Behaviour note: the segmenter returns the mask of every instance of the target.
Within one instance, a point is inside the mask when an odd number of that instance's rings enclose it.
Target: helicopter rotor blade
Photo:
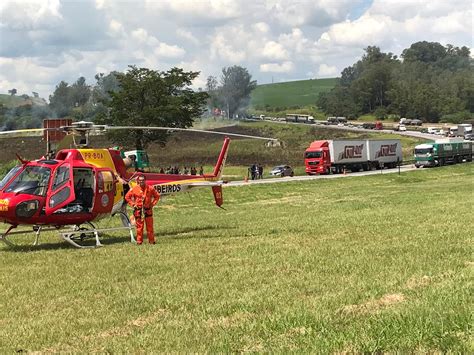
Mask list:
[[[24,129],[5,131],[0,131],[0,136],[9,136],[13,137],[18,136],[18,137],[27,136],[38,136],[42,135],[45,130],[44,128],[37,128],[33,129]]]
[[[268,141],[278,141],[278,139],[258,136],[240,134],[224,132],[206,130],[192,129],[183,128],[165,127],[158,127],[150,126],[152,127],[142,126],[131,127],[129,126],[105,126],[105,130],[151,130],[174,131],[179,131],[196,132],[214,134],[227,136],[231,136],[245,138],[258,139]]]

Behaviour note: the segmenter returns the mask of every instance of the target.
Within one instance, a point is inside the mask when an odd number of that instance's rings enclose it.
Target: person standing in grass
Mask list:
[[[139,175],[137,179],[138,185],[134,186],[126,195],[125,198],[128,204],[134,209],[134,213],[133,213],[135,220],[137,232],[137,244],[140,245],[143,243],[143,237],[144,225],[146,224],[148,242],[151,244],[155,244],[154,230],[153,225],[153,207],[158,203],[160,196],[158,192],[153,187],[146,184],[146,179],[144,175]]]

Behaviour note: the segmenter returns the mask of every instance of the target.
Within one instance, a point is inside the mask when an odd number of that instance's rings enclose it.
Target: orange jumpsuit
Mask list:
[[[130,206],[134,209],[134,215],[136,223],[137,235],[137,243],[142,245],[143,239],[144,221],[146,225],[147,237],[150,244],[154,244],[155,242],[153,224],[153,208],[158,202],[160,197],[159,193],[151,186],[145,185],[143,189],[140,185],[136,185],[126,194],[125,199]]]

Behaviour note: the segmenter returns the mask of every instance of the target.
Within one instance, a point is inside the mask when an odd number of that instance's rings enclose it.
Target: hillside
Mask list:
[[[46,106],[47,104],[45,100],[41,98],[28,97],[26,99],[20,96],[16,95],[15,96],[4,94],[0,94],[0,105],[2,105],[8,108],[12,108],[27,105]]]
[[[267,106],[272,107],[286,107],[299,106],[314,105],[320,92],[326,92],[332,89],[336,85],[337,78],[330,78],[328,79],[316,79],[270,84],[258,85],[251,95],[251,109],[262,109]]]
[[[391,134],[358,132],[354,132],[332,129],[325,126],[291,125],[285,125],[269,122],[240,122],[239,124],[215,129],[224,132],[279,138],[284,143],[283,147],[266,148],[264,141],[238,138],[232,138],[227,164],[238,166],[250,165],[257,162],[267,165],[274,165],[286,163],[296,166],[303,166],[303,153],[312,141],[322,139],[339,139],[343,138],[358,139],[373,138],[371,139],[396,138]],[[152,143],[147,150],[153,167],[163,167],[176,164],[182,165],[214,165],[223,140],[222,136],[182,132],[174,134],[164,148]],[[21,138],[0,138],[0,149],[3,153],[0,157],[0,164],[16,159],[14,154],[19,153],[26,159],[36,159],[45,152],[45,144],[40,137],[25,137]],[[410,137],[396,136],[402,140],[404,159],[410,160],[414,146],[425,140]],[[104,136],[91,136],[91,146],[99,148],[111,147],[116,145]],[[127,150],[134,147],[122,147]]]

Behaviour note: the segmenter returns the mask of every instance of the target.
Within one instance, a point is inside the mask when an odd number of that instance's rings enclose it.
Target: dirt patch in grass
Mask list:
[[[343,307],[340,311],[340,313],[345,314],[358,314],[375,313],[383,309],[385,309],[394,305],[405,301],[405,296],[399,292],[395,294],[389,294],[385,295],[380,298],[375,300],[371,300],[362,304],[354,305],[348,305]]]
[[[432,282],[432,278],[428,276],[425,275],[420,278],[411,278],[407,281],[406,286],[409,289],[413,289],[427,286]]]
[[[228,328],[237,327],[254,317],[252,313],[246,312],[237,312],[231,315],[215,318],[211,318],[205,321],[206,326],[209,328],[217,328],[215,327],[224,328]]]

